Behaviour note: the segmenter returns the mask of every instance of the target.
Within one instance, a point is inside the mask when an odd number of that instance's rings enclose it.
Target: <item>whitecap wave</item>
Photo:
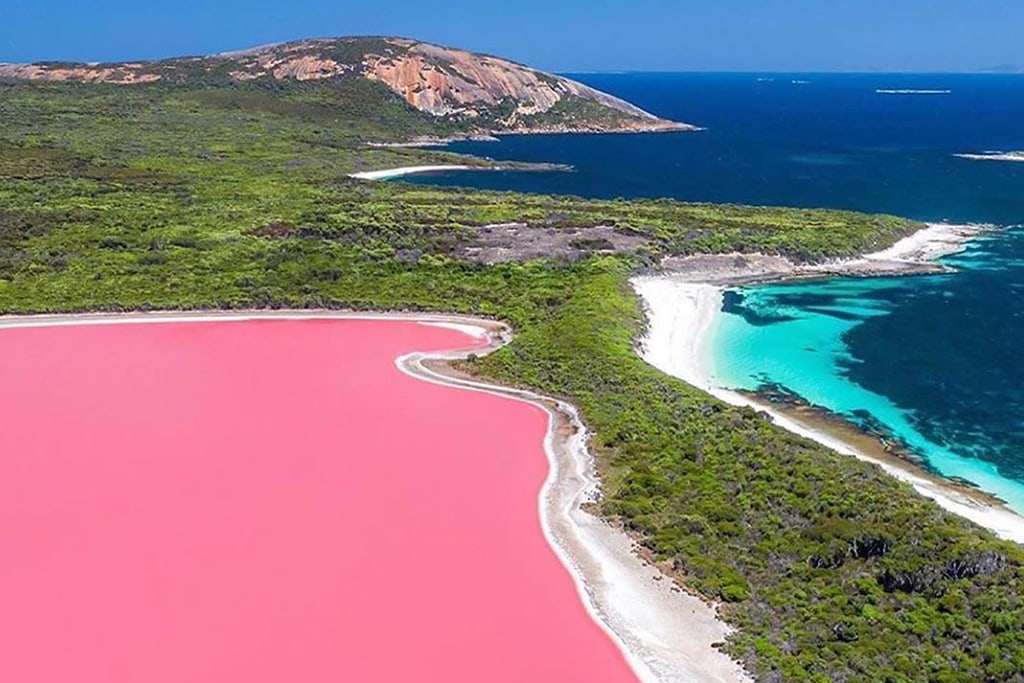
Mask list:
[[[1024,162],[1024,151],[984,151],[976,153],[959,153],[952,155],[959,158],[973,160],[1003,161],[1016,162]]]
[[[906,95],[938,95],[951,94],[953,90],[945,89],[876,89],[875,92],[879,94]]]

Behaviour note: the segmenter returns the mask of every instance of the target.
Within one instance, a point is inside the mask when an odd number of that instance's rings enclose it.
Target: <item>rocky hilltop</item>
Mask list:
[[[356,37],[297,41],[210,56],[114,64],[39,63],[27,65],[0,64],[0,79],[131,85],[151,84],[256,87],[267,82],[334,85],[358,79],[380,84],[415,110],[459,125],[472,132],[639,132],[693,130],[693,126],[661,119],[625,101],[563,77],[538,71],[508,60],[402,38],[372,38]]]

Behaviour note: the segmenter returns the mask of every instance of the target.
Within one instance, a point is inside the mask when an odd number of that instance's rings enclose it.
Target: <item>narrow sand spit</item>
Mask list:
[[[726,639],[731,629],[717,618],[714,608],[674,587],[671,580],[639,558],[626,535],[583,510],[582,505],[600,496],[593,461],[587,449],[587,434],[573,406],[535,393],[479,383],[450,370],[443,361],[465,357],[470,351],[455,351],[439,354],[412,353],[395,360],[399,369],[420,379],[459,389],[483,392],[530,403],[545,409],[550,419],[544,447],[551,466],[538,503],[544,535],[571,574],[588,613],[621,649],[642,683],[710,682],[715,683],[749,681],[740,666],[711,645]],[[477,338],[487,337],[491,344],[485,349],[472,349],[476,354],[490,352],[511,341],[508,329],[497,322],[459,316],[419,314],[376,314],[284,311],[280,312],[184,313],[117,315],[44,316],[0,319],[0,328],[96,324],[268,319],[400,319],[447,327]]]
[[[941,257],[960,252],[965,248],[965,243],[987,229],[981,226],[941,224],[928,224],[927,227],[899,241],[888,249],[866,255],[859,260],[876,262],[881,261],[911,263],[933,262]]]
[[[509,170],[542,172],[559,171],[570,171],[574,169],[570,165],[546,163],[527,163],[519,162],[514,164],[468,165],[432,165],[400,167],[373,171],[367,171],[350,174],[350,178],[366,180],[386,180],[416,174],[433,172],[470,170],[475,171],[500,171]]]
[[[470,170],[475,168],[467,165],[426,165],[424,166],[416,166],[400,167],[375,171],[369,171],[350,174],[351,178],[366,180],[384,180],[413,174],[444,171],[449,171]]]
[[[769,414],[778,426],[822,444],[838,452],[874,463],[893,476],[912,485],[917,492],[933,500],[943,508],[970,520],[1009,540],[1024,544],[1024,518],[1003,506],[981,502],[937,477],[930,477],[911,464],[894,459],[882,460],[815,426],[803,423],[769,405],[714,385],[710,375],[709,362],[710,355],[709,340],[722,306],[722,289],[714,285],[691,281],[687,276],[637,277],[631,282],[645,304],[649,320],[647,333],[641,344],[640,353],[645,360],[662,371],[679,378],[731,405],[751,407]],[[914,263],[959,251],[964,239],[954,237],[965,233],[956,226],[933,225],[901,241],[888,250],[863,257],[862,261],[876,260]]]
[[[704,254],[665,258],[660,265],[663,271],[671,274],[677,279],[706,284],[734,285],[770,281],[794,279],[808,279],[837,276],[868,277],[939,273],[947,272],[951,269],[937,262],[938,258],[960,251],[967,241],[993,229],[991,225],[972,225],[930,224],[923,229],[901,240],[888,249],[856,258],[837,259],[820,263],[809,264],[797,263],[784,256],[754,253]]]

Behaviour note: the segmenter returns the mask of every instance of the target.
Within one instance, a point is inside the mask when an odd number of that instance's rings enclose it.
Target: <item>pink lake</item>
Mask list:
[[[618,648],[586,613],[572,579],[543,537],[537,499],[549,467],[542,447],[548,416],[536,407],[494,396],[438,386],[406,376],[393,365],[396,357],[411,351],[453,349],[480,343],[458,332],[406,322],[273,320],[101,325],[0,329],[0,680],[21,683],[209,683],[316,682],[587,683],[636,681]]]

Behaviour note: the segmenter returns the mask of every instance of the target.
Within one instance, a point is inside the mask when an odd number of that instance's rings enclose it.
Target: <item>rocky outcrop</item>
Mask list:
[[[291,42],[205,57],[121,64],[60,64],[0,65],[0,79],[122,84],[126,85],[159,82],[187,85],[190,81],[240,83],[267,80],[304,82],[359,78],[381,83],[415,109],[439,118],[458,122],[477,132],[580,132],[693,130],[693,126],[664,120],[618,98],[563,77],[538,71],[505,59],[399,38],[342,38]]]
[[[502,126],[510,130],[544,130],[551,132],[582,130],[600,131],[604,126],[620,130],[686,130],[694,127],[661,119],[625,101],[566,78],[534,70],[507,60],[450,48],[404,40],[392,40],[393,45],[403,48],[401,52],[388,55],[369,53],[364,60],[365,77],[385,84],[417,109],[438,116],[481,117],[496,109],[504,108]],[[604,115],[574,122],[567,116],[567,120],[536,121],[531,119],[550,113],[560,104],[571,104],[575,102],[604,109]]]
[[[563,81],[500,59],[437,46],[401,42],[408,49],[399,55],[390,56],[369,54],[366,59],[367,77],[384,83],[418,109],[437,115],[446,115],[484,107],[496,106],[509,97],[515,100],[517,112],[524,116],[549,111],[568,90]]]

